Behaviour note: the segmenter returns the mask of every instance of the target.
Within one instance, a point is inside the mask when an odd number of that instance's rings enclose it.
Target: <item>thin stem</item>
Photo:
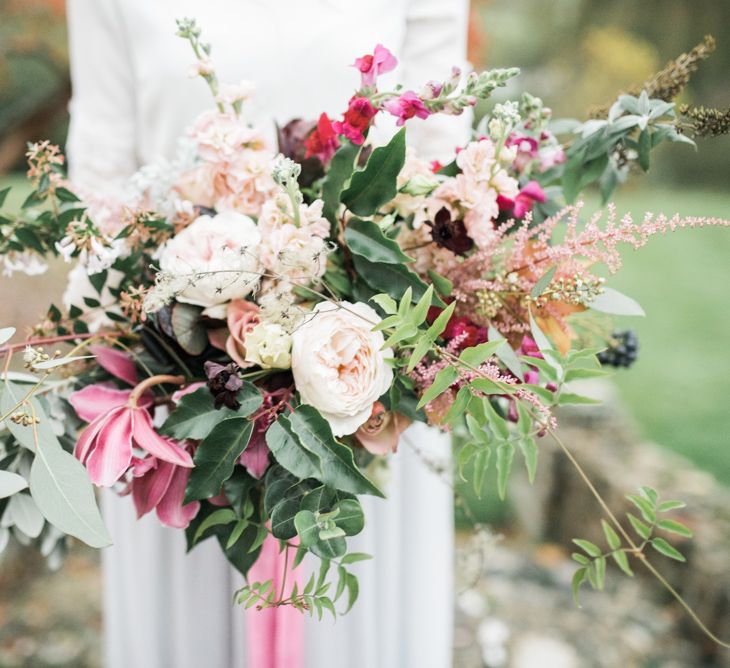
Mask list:
[[[186,381],[186,377],[181,375],[167,375],[163,374],[150,377],[138,384],[132,391],[129,397],[129,403],[131,406],[136,408],[140,397],[150,388],[156,385],[165,384],[183,385]]]

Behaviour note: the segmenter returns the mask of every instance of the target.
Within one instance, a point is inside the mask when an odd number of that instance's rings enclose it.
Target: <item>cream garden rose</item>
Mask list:
[[[260,264],[258,254],[261,236],[254,221],[245,215],[229,211],[213,216],[200,216],[166,244],[162,250],[159,262],[161,271],[179,281],[181,289],[175,296],[178,301],[206,307],[222,304],[231,300],[244,297],[252,291],[259,279]]]
[[[352,434],[370,418],[374,402],[389,389],[393,379],[393,372],[387,360],[392,354],[391,350],[383,351],[384,338],[381,332],[373,332],[371,328],[381,320],[376,312],[366,304],[342,302],[338,305],[326,301],[317,305],[309,316],[292,334],[292,372],[303,403],[309,404],[316,408],[329,423],[335,436]]]
[[[268,322],[260,322],[252,328],[245,338],[245,346],[246,350],[245,359],[247,363],[257,365],[265,369],[288,369],[291,365],[291,357],[292,337],[280,324]]]

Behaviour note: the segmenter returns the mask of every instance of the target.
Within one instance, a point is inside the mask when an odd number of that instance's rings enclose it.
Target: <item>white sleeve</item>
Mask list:
[[[68,0],[67,7],[72,86],[71,116],[67,148],[71,180],[83,188],[102,194],[116,194],[124,182],[137,170],[134,86],[134,77],[124,25],[115,0]]]
[[[444,80],[450,75],[452,66],[456,66],[466,73],[470,68],[466,60],[468,30],[469,0],[407,0],[406,30],[405,43],[402,51],[403,83],[417,92],[429,80]],[[455,148],[469,140],[472,115],[468,109],[459,117],[436,115],[424,121],[411,121],[408,128],[409,139],[424,157],[445,160],[453,158]]]

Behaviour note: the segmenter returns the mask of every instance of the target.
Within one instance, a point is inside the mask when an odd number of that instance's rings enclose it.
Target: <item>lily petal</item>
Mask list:
[[[120,390],[109,384],[96,383],[88,386],[71,394],[68,399],[79,417],[86,422],[91,422],[112,410],[127,404],[131,392],[127,390]]]
[[[159,459],[187,468],[193,468],[193,462],[189,453],[171,441],[162,437],[154,430],[150,415],[144,408],[133,409],[135,413],[134,432],[134,441],[138,446]]]
[[[167,491],[176,468],[174,464],[158,460],[143,476],[134,478],[132,482],[132,495],[138,519],[149,512],[158,505]],[[151,456],[145,459],[155,461]]]
[[[95,440],[95,445],[85,462],[91,481],[98,486],[111,486],[121,478],[131,463],[132,453],[132,435],[134,427],[134,409],[124,407],[115,409],[111,412],[97,434]]]
[[[179,467],[174,467],[174,472],[166,492],[157,507],[157,514],[160,521],[165,526],[182,529],[187,528],[200,509],[200,502],[195,501],[182,506],[186,486],[191,473],[190,469]]]
[[[135,364],[127,354],[120,350],[104,346],[91,346],[90,350],[96,357],[98,364],[116,378],[124,381],[134,387],[138,382],[138,376]]]

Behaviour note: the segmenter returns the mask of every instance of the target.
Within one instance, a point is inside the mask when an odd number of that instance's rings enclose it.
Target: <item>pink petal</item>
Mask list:
[[[520,194],[523,194],[529,197],[533,200],[540,202],[544,202],[546,198],[545,192],[537,181],[532,180],[525,185],[521,190]]]
[[[186,395],[194,392],[205,385],[207,383],[200,381],[202,382],[195,382],[179,390],[175,391],[172,395],[172,399],[174,403],[179,403],[182,398]]]
[[[154,430],[149,413],[141,408],[136,408],[135,413],[134,430],[134,441],[138,446],[159,459],[184,467],[193,468],[193,463],[190,454],[171,441],[162,437]]]
[[[74,450],[74,456],[84,464],[95,444],[95,440],[99,432],[109,419],[109,412],[92,421],[80,434]]]
[[[152,457],[147,457],[157,465],[140,477],[134,478],[132,482],[132,495],[138,518],[149,512],[158,505],[167,491],[176,467],[172,464],[156,460]]]
[[[132,386],[138,384],[138,374],[134,363],[130,357],[122,351],[113,348],[102,346],[91,346],[89,350],[94,354],[99,365],[115,377],[126,382]]]
[[[86,460],[86,467],[93,483],[99,486],[111,486],[121,478],[131,463],[132,453],[133,414],[135,409],[125,408],[116,408],[109,415],[97,434],[94,447]]]
[[[71,394],[68,399],[79,417],[86,422],[91,422],[107,413],[113,409],[126,405],[131,392],[127,390],[119,390],[108,384],[97,383],[86,387]]]
[[[166,492],[157,507],[157,514],[162,524],[169,527],[182,529],[186,528],[197,514],[200,508],[200,504],[197,500],[182,506],[186,487],[190,474],[190,469],[178,467],[174,467],[174,473]]]
[[[239,459],[240,463],[247,468],[253,477],[260,479],[268,467],[269,461],[269,449],[263,437],[259,436],[258,438],[254,437],[251,442],[244,451]]]
[[[207,332],[209,343],[214,347],[220,350],[225,350],[225,346],[229,335],[227,328],[220,328],[216,329],[212,329]]]

